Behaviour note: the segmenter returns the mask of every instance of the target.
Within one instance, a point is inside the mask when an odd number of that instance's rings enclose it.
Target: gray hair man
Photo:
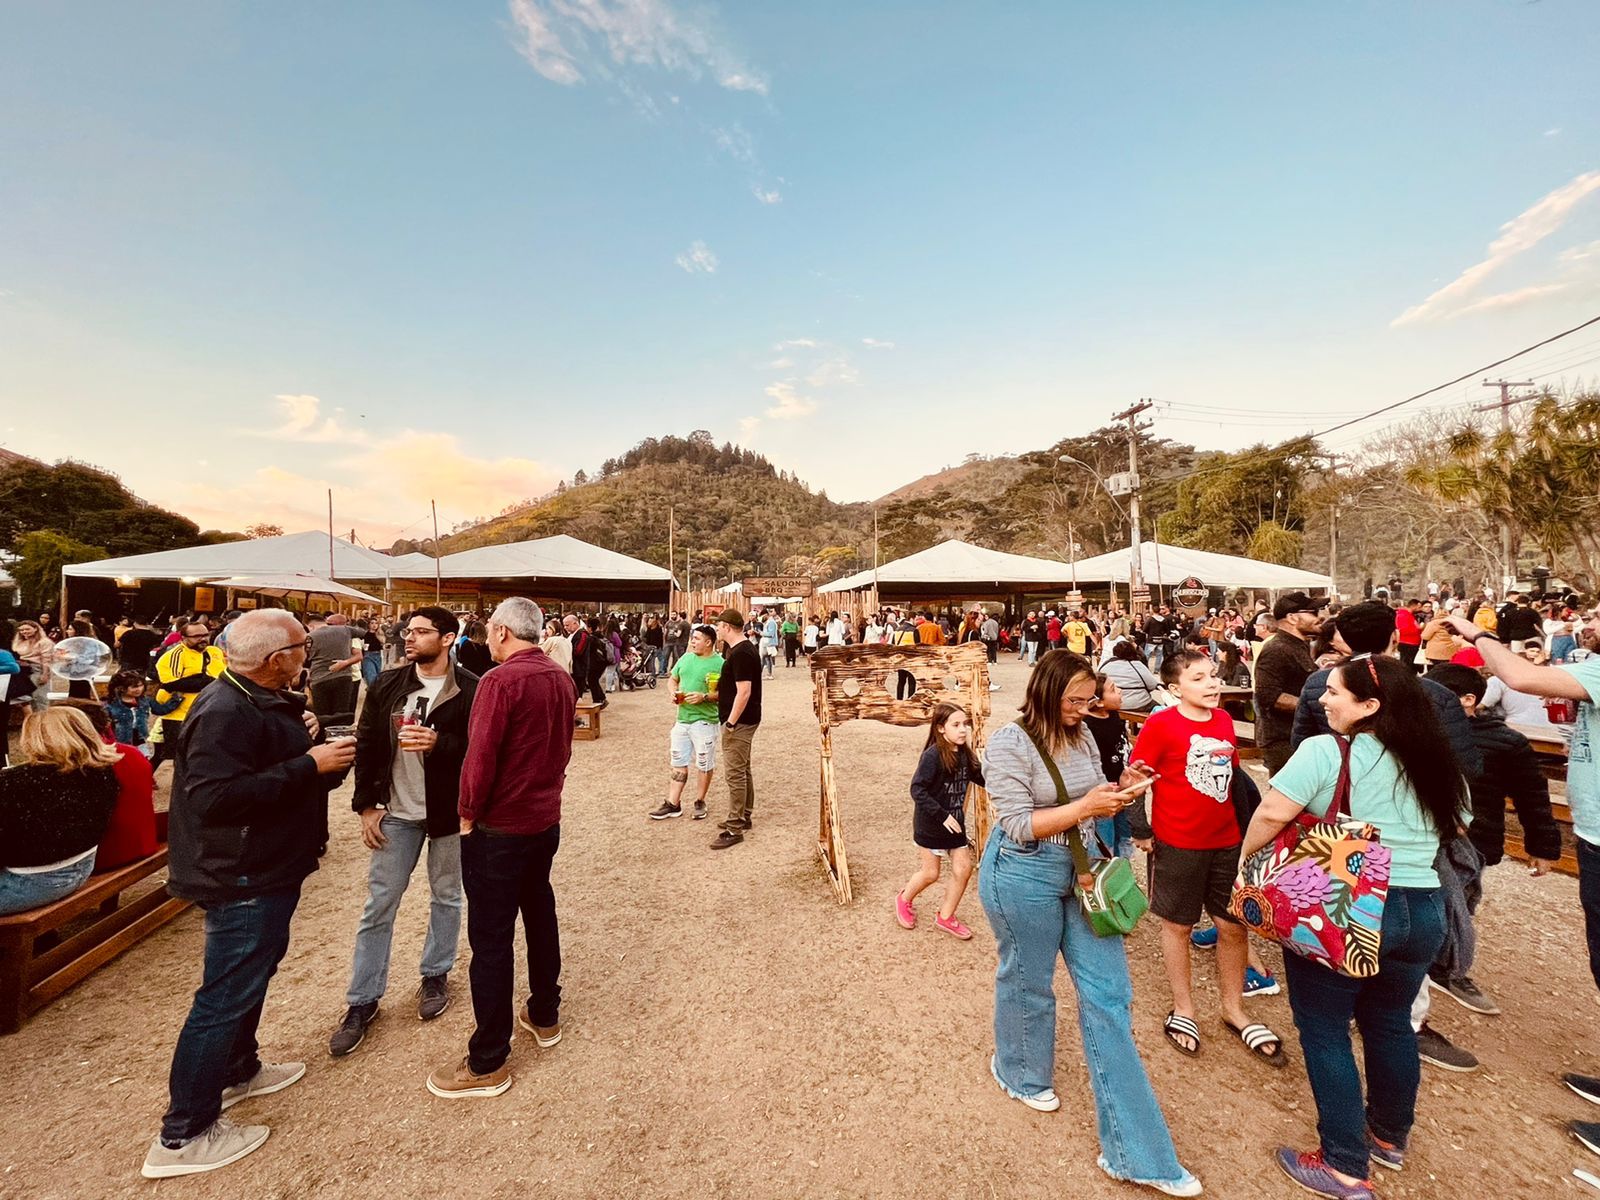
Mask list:
[[[237,1101],[282,1090],[304,1076],[304,1063],[263,1064],[256,1037],[268,983],[288,947],[290,926],[304,878],[316,869],[328,793],[354,761],[355,738],[315,745],[321,731],[299,696],[285,690],[301,676],[310,644],[305,628],[282,609],[248,613],[230,628],[230,667],[198,697],[182,727],[170,803],[169,892],[200,904],[206,913],[204,977],[176,1046],[170,1074],[170,1106],[142,1167],[144,1177],[161,1178],[209,1171],[236,1161],[260,1146],[270,1133],[265,1126],[235,1126],[221,1113]]]
[[[544,1049],[559,1043],[560,963],[559,935],[550,871],[559,844],[562,789],[571,752],[577,693],[573,678],[540,649],[544,616],[534,601],[516,596],[501,603],[487,622],[487,644],[498,666],[480,680],[471,714],[467,750],[461,773],[458,808],[471,961],[469,975],[476,1026],[465,1057],[431,1073],[426,1085],[433,1094],[447,1099],[498,1096],[512,1085],[507,1061],[513,1032],[514,938],[517,915],[521,913],[527,947],[530,998],[515,1020]]]

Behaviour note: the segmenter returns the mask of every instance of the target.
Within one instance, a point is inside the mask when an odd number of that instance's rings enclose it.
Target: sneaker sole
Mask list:
[[[1591,1141],[1576,1131],[1568,1129],[1571,1135],[1589,1150],[1595,1154],[1600,1155],[1600,1143]]]
[[[1471,1073],[1476,1071],[1481,1067],[1481,1063],[1476,1063],[1470,1066],[1448,1063],[1419,1053],[1420,1060],[1440,1069],[1456,1073]]]
[[[237,1097],[224,1099],[221,1105],[223,1111],[245,1100],[275,1093],[283,1090],[305,1077],[306,1069],[303,1064],[301,1070],[291,1077],[265,1088],[249,1091]]]
[[[1369,1148],[1369,1160],[1373,1163],[1386,1169],[1397,1173],[1403,1171],[1403,1160],[1399,1162],[1394,1162],[1380,1156]]]
[[[1464,1008],[1473,1013],[1486,1016],[1501,1015],[1501,1011],[1496,1005],[1478,1006],[1471,1003],[1430,977],[1428,980],[1430,988],[1451,999]]]
[[[561,1042],[564,1031],[560,1031],[552,1038],[547,1040],[541,1037],[534,1026],[528,1022],[525,1014],[518,1014],[518,1026],[532,1035],[539,1048],[550,1048]]]
[[[1037,1112],[1048,1113],[1057,1111],[1060,1107],[1059,1097],[1055,1097],[1052,1105],[1021,1096],[1015,1093],[1005,1085],[998,1075],[995,1060],[991,1055],[991,1075],[997,1085],[1004,1094],[1009,1097]]]
[[[421,1012],[419,1007],[419,1019],[425,1022],[435,1020],[451,1008],[452,999],[447,996],[444,1005],[435,1012],[428,1014]]]
[[[694,812],[692,815],[692,820],[703,820],[707,818],[709,814],[708,810],[702,809]]]
[[[1254,989],[1247,989],[1242,993],[1244,997],[1278,995],[1281,991],[1281,984],[1274,982],[1267,986]]]
[[[1328,1192],[1299,1181],[1281,1162],[1277,1164],[1283,1176],[1306,1193],[1325,1198],[1330,1197]],[[1368,1188],[1368,1196],[1373,1197],[1374,1193]]]
[[[680,810],[666,813],[652,812],[647,814],[650,819],[659,821],[683,816],[681,809]]]
[[[268,1140],[271,1130],[267,1130],[260,1139],[229,1156],[215,1162],[203,1164],[177,1164],[153,1167],[147,1164],[141,1166],[141,1175],[146,1178],[157,1179],[161,1178],[178,1177],[206,1172],[230,1165],[258,1149]]]
[[[1600,1105],[1600,1096],[1583,1091],[1564,1079],[1562,1084],[1575,1094],[1589,1102],[1595,1104]]]
[[[966,941],[971,939],[972,935],[970,931],[963,933],[951,929],[936,923],[936,928],[958,940]]]
[[[449,1100],[468,1098],[492,1098],[503,1094],[511,1087],[512,1079],[508,1077],[502,1084],[455,1090],[447,1090],[437,1087],[430,1077],[426,1084],[428,1091],[437,1097]]]

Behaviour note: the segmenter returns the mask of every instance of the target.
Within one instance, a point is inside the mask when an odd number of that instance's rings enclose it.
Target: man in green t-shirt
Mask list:
[[[649,815],[652,820],[663,820],[682,815],[681,799],[692,764],[696,772],[697,792],[692,819],[703,819],[707,816],[706,799],[715,765],[719,712],[714,683],[723,666],[723,658],[714,652],[716,636],[712,627],[696,625],[689,636],[687,653],[675,662],[668,673],[673,683],[672,695],[676,706],[676,720],[670,736],[670,780],[666,801]]]

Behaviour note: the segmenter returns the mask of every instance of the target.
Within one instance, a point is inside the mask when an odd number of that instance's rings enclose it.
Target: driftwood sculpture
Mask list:
[[[870,645],[826,647],[811,657],[815,710],[819,724],[821,797],[818,851],[841,904],[850,904],[852,896],[832,754],[831,729],[853,719],[876,720],[899,726],[927,725],[937,704],[946,701],[962,705],[972,717],[972,746],[981,751],[990,709],[987,652],[980,642],[959,646],[904,646]],[[990,819],[987,793],[974,785],[968,792],[968,826],[980,848],[986,838]]]

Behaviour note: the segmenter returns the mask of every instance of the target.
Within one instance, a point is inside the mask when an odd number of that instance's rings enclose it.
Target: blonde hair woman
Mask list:
[[[24,619],[18,622],[11,646],[11,650],[21,666],[28,671],[36,686],[31,698],[31,705],[34,712],[42,712],[48,705],[50,662],[55,644],[45,633],[43,628],[38,622]]]
[[[91,875],[97,850],[116,804],[120,788],[112,768],[119,758],[115,749],[101,740],[83,714],[63,706],[28,715],[18,743],[17,765],[0,770],[0,916],[50,904],[76,891]]]

